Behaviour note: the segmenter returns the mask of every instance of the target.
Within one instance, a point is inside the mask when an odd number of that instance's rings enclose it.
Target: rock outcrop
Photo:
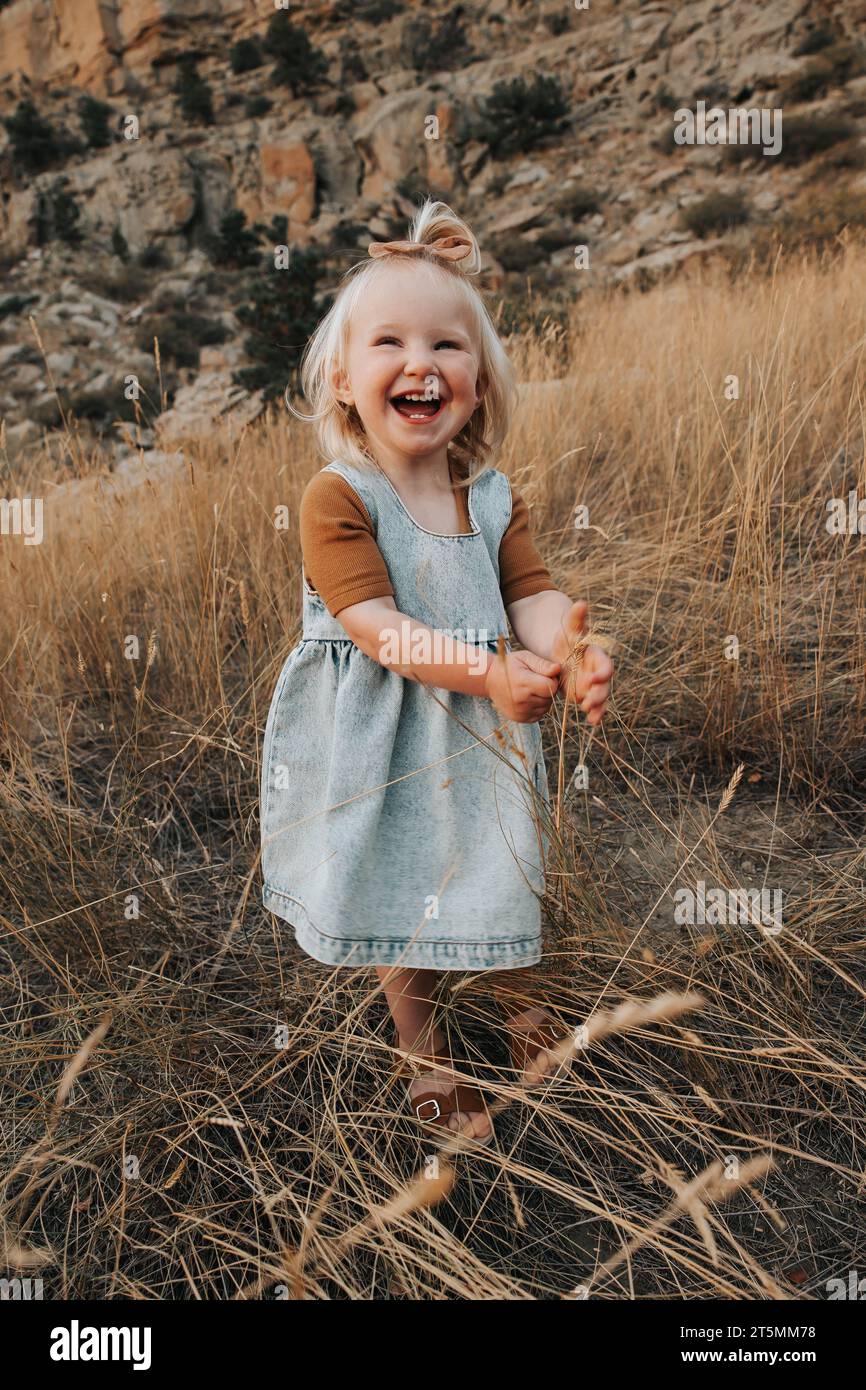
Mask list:
[[[95,419],[97,397],[111,394],[129,371],[153,376],[154,362],[141,344],[142,327],[155,316],[226,293],[225,279],[214,289],[213,235],[228,212],[260,227],[284,217],[289,246],[327,251],[332,285],[372,238],[404,230],[420,191],[445,197],[470,219],[483,248],[485,287],[519,300],[529,274],[537,298],[562,305],[593,279],[641,285],[650,277],[682,273],[779,224],[832,199],[836,224],[866,225],[866,0],[777,0],[761,7],[743,0],[648,3],[628,11],[603,2],[579,12],[552,0],[485,0],[474,7],[389,5],[386,0],[322,0],[287,14],[323,61],[322,75],[306,92],[280,82],[274,55],[260,47],[276,9],[271,0],[11,0],[0,9],[0,115],[8,121],[26,97],[57,133],[79,139],[65,156],[28,170],[17,166],[12,136],[0,125],[0,255],[7,269],[0,305],[0,404],[9,452],[32,446],[35,432],[57,423],[56,385],[61,383]],[[798,160],[768,156],[734,161],[720,145],[677,146],[671,138],[675,108],[703,99],[710,105],[784,108],[784,115],[838,128],[829,148]],[[243,364],[241,323],[227,302],[216,302],[211,315],[223,324],[232,350],[220,364],[185,366],[176,375],[161,431],[169,440],[212,411],[225,387],[240,421],[261,409],[258,393],[240,391],[231,374]],[[518,119],[510,147],[484,105],[498,83],[534,80],[537,73],[557,79],[567,114],[523,150]],[[186,60],[210,89],[213,119],[184,115],[174,88]],[[84,142],[79,105],[84,94],[106,101],[112,112],[109,144],[97,149]],[[260,60],[235,72],[228,55],[239,40],[257,40]],[[125,278],[123,300],[112,296],[119,278]]]

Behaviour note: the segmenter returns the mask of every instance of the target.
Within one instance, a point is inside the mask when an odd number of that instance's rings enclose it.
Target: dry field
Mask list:
[[[863,536],[827,532],[828,502],[865,494],[866,248],[852,241],[824,261],[786,257],[733,278],[720,268],[642,292],[582,295],[566,335],[554,327],[511,346],[526,386],[502,466],[530,499],[540,546],[564,590],[589,601],[592,624],[617,640],[613,703],[595,733],[557,704],[544,725],[557,837],[547,902],[545,988],[587,1036],[566,1083],[528,1101],[513,1083],[500,1024],[483,976],[444,976],[442,1001],[455,1050],[481,1068],[497,1101],[497,1145],[480,1157],[437,1153],[417,1135],[392,1078],[388,1014],[372,973],[317,966],[260,904],[257,797],[261,735],[278,668],[300,633],[296,500],[317,462],[311,432],[277,414],[241,433],[189,440],[178,476],[111,491],[75,435],[4,482],[5,494],[44,497],[44,542],[0,542],[0,1028],[2,1032],[2,1229],[10,1270],[42,1276],[47,1298],[515,1298],[826,1299],[828,1282],[864,1265],[864,850],[866,591]],[[674,895],[699,883],[782,892],[781,931],[757,921],[678,924]],[[292,524],[277,531],[273,509],[283,504]]]

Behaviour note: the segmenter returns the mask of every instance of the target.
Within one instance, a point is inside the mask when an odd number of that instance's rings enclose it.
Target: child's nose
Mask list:
[[[438,376],[431,349],[420,346],[408,351],[405,367],[405,374],[421,381],[427,376]]]

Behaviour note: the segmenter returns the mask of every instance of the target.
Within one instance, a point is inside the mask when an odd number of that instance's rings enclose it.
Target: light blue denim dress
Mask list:
[[[541,957],[541,905],[548,840],[549,793],[538,724],[505,723],[488,698],[430,688],[402,677],[362,652],[303,579],[303,635],[282,666],[268,714],[263,745],[261,795],[263,903],[293,926],[298,944],[315,959],[336,966],[388,965],[466,971],[530,966]],[[498,549],[511,517],[511,488],[504,473],[491,468],[470,486],[468,502],[472,533],[445,536],[426,530],[413,519],[385,473],[337,460],[326,465],[349,482],[366,507],[393,586],[398,611],[449,635],[495,651],[498,633],[508,641],[508,625],[499,585]]]

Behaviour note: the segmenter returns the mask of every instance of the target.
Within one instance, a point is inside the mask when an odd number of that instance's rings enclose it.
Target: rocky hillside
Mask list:
[[[790,245],[825,244],[866,225],[866,0],[694,0],[687,5],[592,0],[584,11],[563,0],[480,0],[455,6],[377,0],[325,0],[284,11],[263,0],[0,0],[0,241],[4,286],[0,304],[0,409],[10,458],[69,416],[106,435],[120,454],[137,445],[167,447],[219,412],[249,420],[289,378],[326,295],[374,236],[402,235],[419,193],[443,197],[471,220],[485,252],[485,286],[502,297],[505,330],[526,326],[526,277],[532,279],[534,312],[561,313],[592,279],[638,284],[713,257],[770,256],[774,236]],[[774,108],[784,113],[782,150],[772,157],[751,145],[676,144],[674,112],[704,99],[708,106]],[[275,248],[286,245],[289,260],[275,265]]]

